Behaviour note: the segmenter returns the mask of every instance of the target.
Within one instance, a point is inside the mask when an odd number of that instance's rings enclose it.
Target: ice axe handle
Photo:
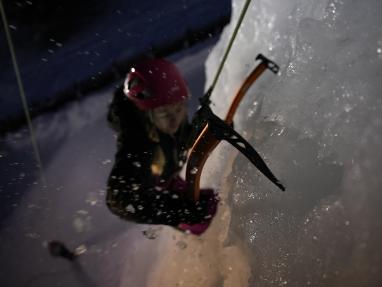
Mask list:
[[[274,62],[270,60],[263,55],[262,54],[258,54],[256,58],[256,60],[259,60],[266,65],[268,69],[270,69],[273,73],[277,74],[279,71],[279,66]]]

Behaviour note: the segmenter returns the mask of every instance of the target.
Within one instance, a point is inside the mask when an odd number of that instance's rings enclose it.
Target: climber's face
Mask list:
[[[186,117],[187,115],[187,106],[186,101],[182,101],[174,104],[167,105],[156,108],[152,110],[152,119],[155,126],[163,133],[171,135],[175,134]]]

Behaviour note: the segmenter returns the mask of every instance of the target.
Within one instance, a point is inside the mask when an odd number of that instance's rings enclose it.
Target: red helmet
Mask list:
[[[136,106],[142,110],[149,110],[161,106],[178,102],[187,99],[189,95],[187,85],[176,66],[170,62],[164,59],[149,59],[133,66],[128,74],[124,83],[124,93],[130,100],[134,102]]]

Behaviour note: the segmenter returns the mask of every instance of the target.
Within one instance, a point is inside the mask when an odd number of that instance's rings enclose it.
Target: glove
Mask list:
[[[210,224],[217,211],[217,207],[219,200],[215,193],[213,189],[200,189],[200,202],[202,202],[206,205],[205,209],[207,210],[207,214],[202,222],[193,224],[182,223],[177,226],[177,229],[184,232],[189,232],[195,235],[201,235],[206,231]],[[167,182],[162,184],[162,188],[168,189],[179,194],[185,193],[187,189],[187,185],[186,181],[179,176],[176,176]]]
[[[185,193],[187,189],[187,182],[178,175],[171,179],[168,185],[168,189],[176,191],[180,193]]]
[[[207,201],[207,216],[205,216],[205,221],[201,222],[202,223],[190,224],[182,223],[178,225],[178,229],[179,229],[184,232],[189,232],[195,235],[200,235],[204,233],[208,228],[213,218],[216,214],[219,200],[212,189],[201,189],[200,194],[201,200],[203,200]]]
[[[160,188],[163,190],[167,190],[172,191],[179,194],[185,193],[187,189],[187,184],[185,180],[183,179],[178,175],[175,176],[166,181],[161,181],[159,177],[156,177],[155,182],[155,186]]]

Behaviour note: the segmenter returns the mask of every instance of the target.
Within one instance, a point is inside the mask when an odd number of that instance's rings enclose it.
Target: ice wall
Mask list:
[[[223,116],[236,89],[255,65],[254,58],[260,52],[278,63],[281,68],[279,75],[275,76],[269,72],[251,89],[243,102],[235,120],[237,129],[248,137],[267,161],[270,167],[287,187],[287,192],[281,193],[241,156],[237,157],[232,174],[234,184],[229,199],[232,212],[231,237],[243,240],[248,248],[252,271],[251,286],[382,286],[382,225],[381,221],[382,185],[381,171],[382,113],[381,87],[382,55],[382,2],[377,0],[358,1],[350,0],[253,0],[212,98],[214,111]],[[207,87],[211,82],[244,2],[243,0],[233,0],[233,18],[207,62]]]

